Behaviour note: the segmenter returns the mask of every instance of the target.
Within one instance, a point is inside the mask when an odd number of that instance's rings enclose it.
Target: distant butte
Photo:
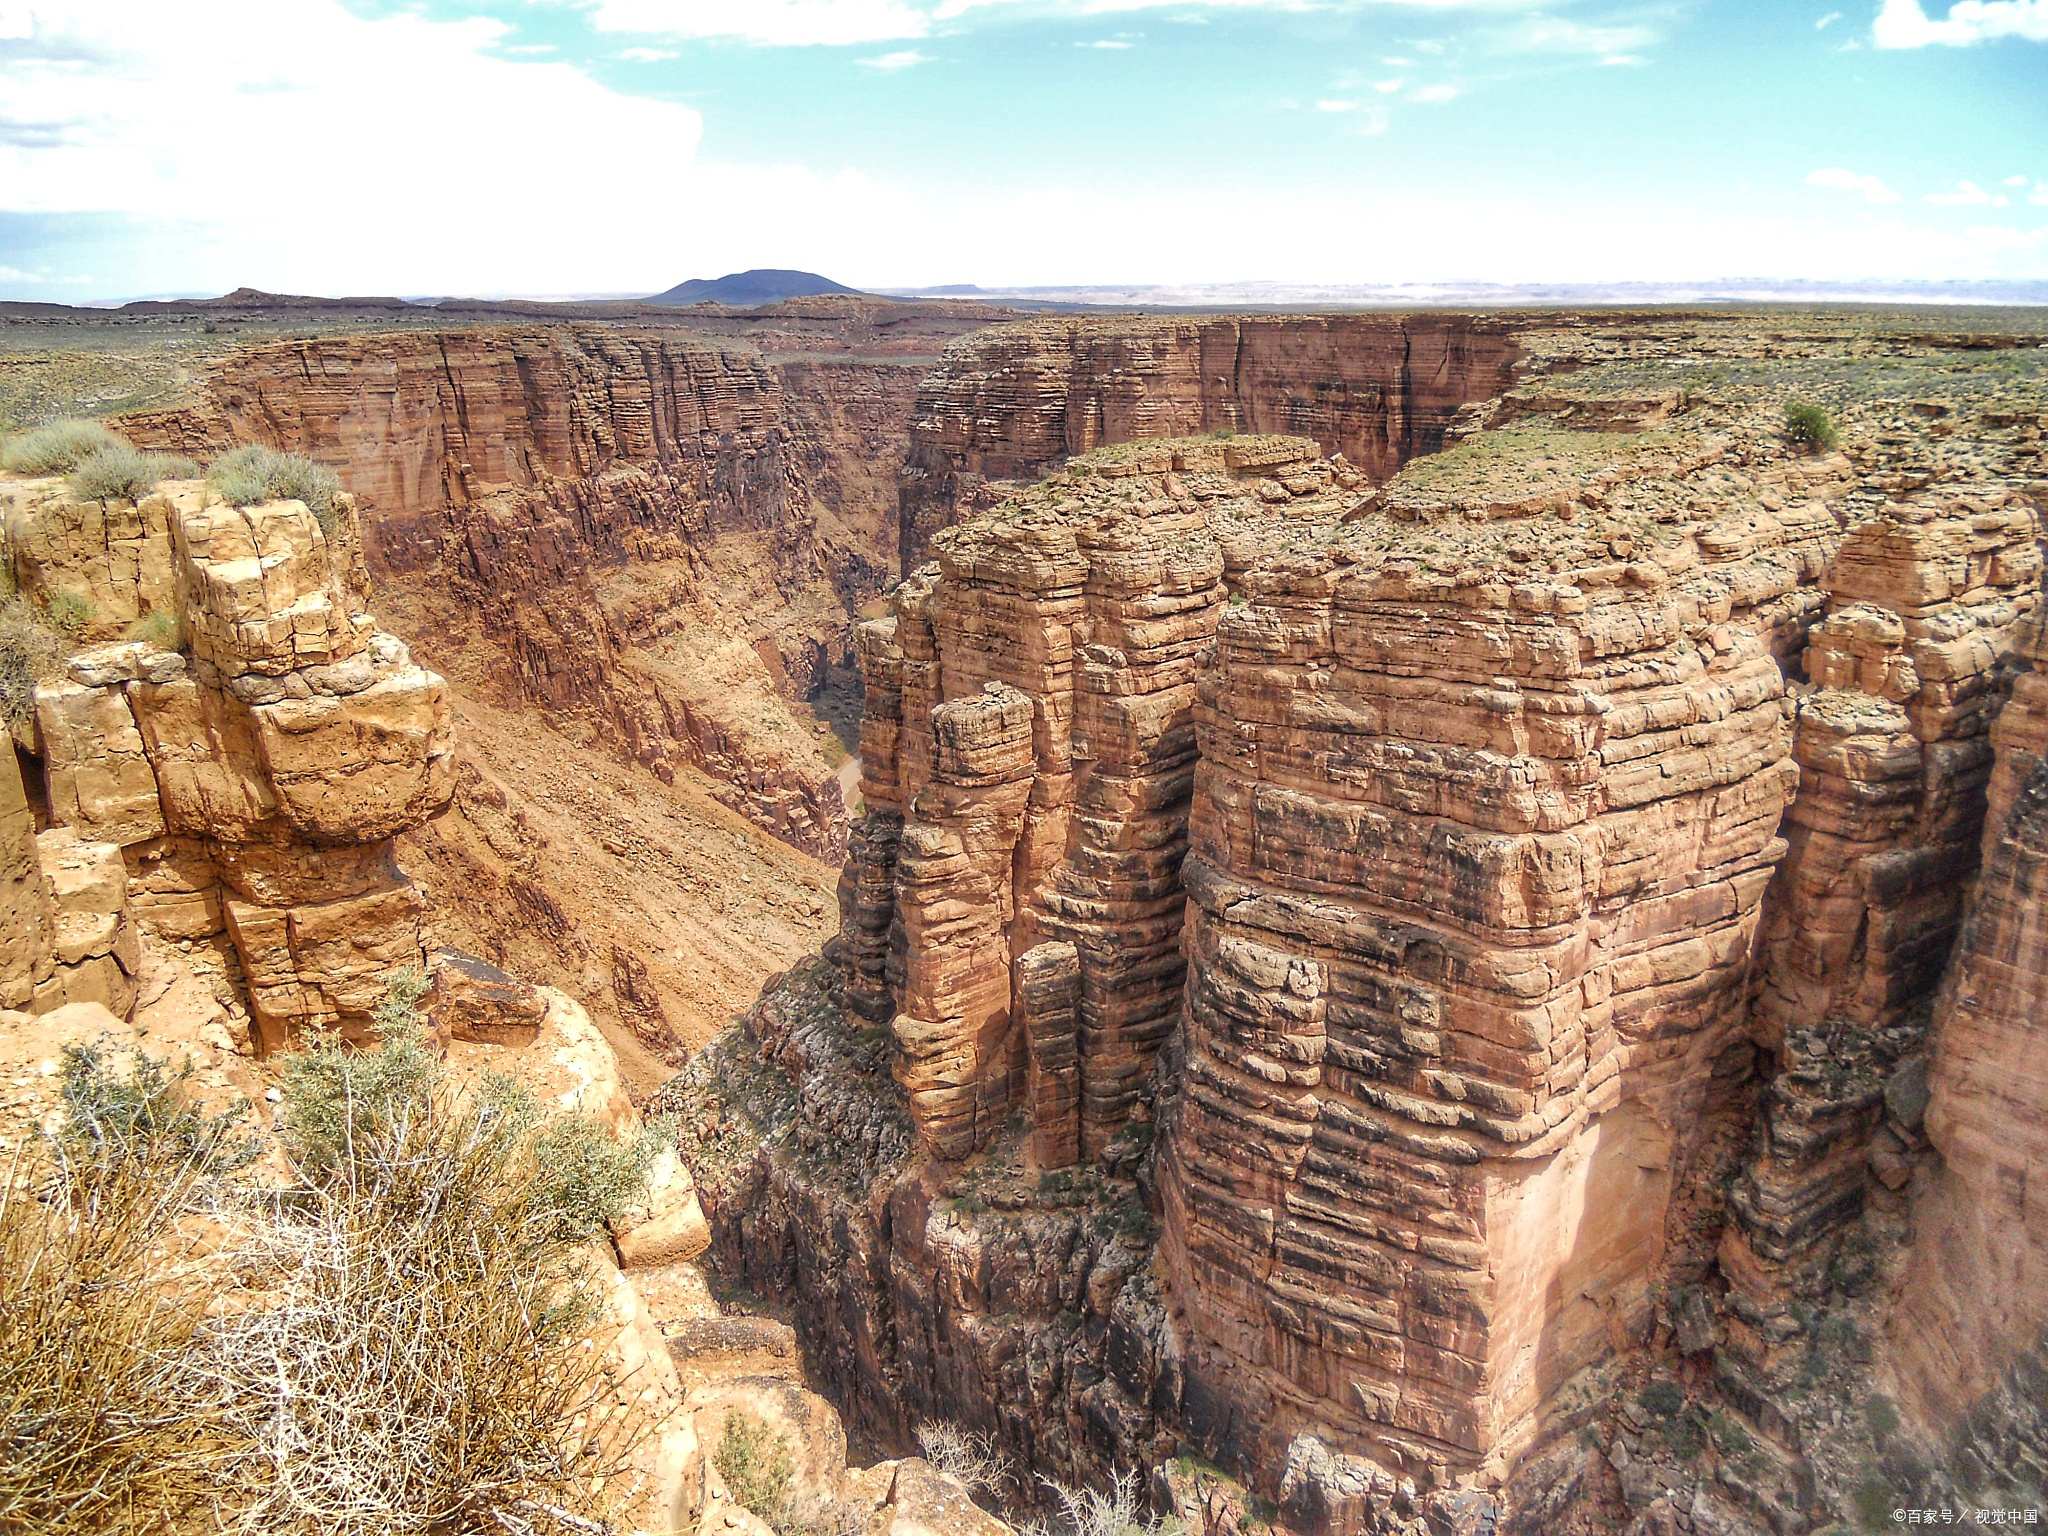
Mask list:
[[[814,273],[782,269],[754,269],[713,279],[692,279],[651,297],[645,302],[667,305],[691,305],[705,302],[748,307],[779,302],[787,299],[833,295],[856,295],[860,292]]]

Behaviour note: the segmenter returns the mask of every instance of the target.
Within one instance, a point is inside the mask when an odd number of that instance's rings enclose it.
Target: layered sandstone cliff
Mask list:
[[[1069,456],[1115,443],[1217,431],[1291,434],[1314,439],[1376,481],[1440,446],[1459,409],[1507,389],[1527,320],[1453,315],[1352,315],[1046,320],[995,327],[953,343],[920,390],[900,492],[902,568],[906,574],[923,561],[934,533],[1001,499],[1011,481],[1029,481]]]
[[[221,368],[195,406],[129,423],[137,438],[201,455],[240,439],[301,451],[337,469],[360,500],[370,559],[382,600],[466,691],[600,737],[665,779],[685,765],[702,770],[734,806],[791,843],[835,860],[843,849],[845,812],[833,765],[789,707],[809,698],[844,654],[851,608],[880,587],[891,565],[893,522],[879,516],[866,456],[908,416],[913,367],[829,356],[776,364],[745,345],[719,345],[682,332],[560,326],[316,339],[249,350]]]
[[[365,1030],[393,969],[421,962],[424,900],[395,864],[393,838],[443,810],[453,789],[445,686],[367,613],[355,510],[344,496],[324,522],[298,501],[233,508],[200,483],[168,482],[139,502],[80,502],[54,480],[6,484],[5,547],[14,578],[34,602],[66,598],[82,626],[62,676],[36,687],[32,766],[48,826],[35,840],[54,900],[54,974],[33,937],[10,961],[6,1005],[44,1008],[89,998],[124,1016],[134,1003],[134,920],[171,941],[231,940],[261,1049],[276,1049],[307,1028]],[[18,873],[11,887],[33,908],[33,874]],[[149,639],[114,639],[138,619]],[[19,798],[8,825],[24,822]]]
[[[1066,1478],[1157,1464],[1173,1446],[1213,1454],[1278,1498],[1288,1530],[1549,1529],[1563,1517],[1794,1530],[1916,1473],[1835,1404],[1869,1396],[1871,1356],[1840,1351],[1889,1305],[1906,1194],[1929,1168],[1953,1195],[1918,1206],[1949,1246],[2017,1218],[1990,1140],[2037,1098],[2015,1030],[2026,1009],[2023,865],[2026,682],[1992,737],[2040,582],[2039,519],[2024,467],[2039,430],[2003,409],[1983,414],[2014,441],[1951,438],[1939,410],[1878,402],[1846,454],[1788,452],[1773,419],[1654,384],[1659,338],[1622,335],[1612,385],[1555,375],[1469,417],[1448,450],[1381,484],[1297,441],[1220,436],[1098,450],[947,529],[862,638],[865,782],[827,967],[798,966],[669,1093],[702,1165],[720,1265],[794,1306],[820,1375],[878,1437],[937,1412],[997,1434],[1023,1464]],[[1928,1358],[1945,1328],[1986,1344],[1982,1364],[1933,1370],[1943,1406],[2024,1395],[2034,1286],[2022,1252],[1945,1289],[1914,1280]],[[1988,872],[1957,977],[1998,969],[1981,1004],[1934,1003],[1983,835]],[[1154,1490],[1220,1532],[1247,1507],[1206,1471]],[[1997,1038],[2018,1067],[1994,1087],[1964,1063]],[[1980,1447],[2036,1444],[2022,1414],[1977,1433]],[[1006,396],[976,431],[1033,418]],[[1921,1122],[1932,1039],[1936,1107]]]

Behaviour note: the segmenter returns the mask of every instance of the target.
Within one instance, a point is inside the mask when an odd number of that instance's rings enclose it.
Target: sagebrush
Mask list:
[[[459,1091],[416,1028],[420,978],[411,970],[393,978],[390,1040],[361,1051],[323,1040],[288,1061],[278,1133],[285,1159],[248,1173],[261,1144],[232,1116],[205,1116],[188,1103],[184,1075],[143,1058],[85,1046],[66,1055],[63,1132],[36,1140],[0,1190],[0,1529],[58,1533],[201,1529],[240,1536],[586,1532],[603,1528],[603,1507],[624,1489],[642,1424],[624,1409],[630,1395],[589,1339],[608,1292],[589,1255],[590,1208],[546,1166],[554,1124],[531,1096],[501,1079]]]
[[[7,440],[0,448],[0,466],[12,473],[37,476],[68,473],[88,457],[106,449],[126,446],[123,440],[95,421],[72,420],[52,423]]]
[[[70,472],[68,482],[74,495],[84,500],[140,502],[162,480],[195,478],[198,473],[197,465],[182,456],[143,452],[118,441],[101,448],[82,459]]]
[[[280,453],[261,445],[244,445],[217,458],[207,470],[208,480],[224,499],[234,506],[247,506],[270,500],[293,499],[303,502],[326,529],[333,527],[334,499],[343,488],[336,473],[299,454]]]

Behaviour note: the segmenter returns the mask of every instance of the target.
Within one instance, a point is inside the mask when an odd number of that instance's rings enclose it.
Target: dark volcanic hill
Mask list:
[[[860,292],[813,273],[780,269],[754,269],[713,279],[691,279],[649,299],[649,303],[671,305],[687,305],[708,302],[740,306],[756,306],[793,298],[853,294]]]

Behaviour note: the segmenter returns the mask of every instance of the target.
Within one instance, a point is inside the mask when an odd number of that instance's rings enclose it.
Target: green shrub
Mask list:
[[[68,642],[76,642],[84,630],[94,622],[97,612],[87,595],[73,591],[65,590],[52,595],[47,607],[46,618],[49,625]]]
[[[261,445],[245,445],[219,457],[208,469],[208,480],[227,502],[238,507],[279,499],[302,501],[326,529],[331,531],[334,497],[343,489],[337,474],[301,455],[280,453]]]
[[[58,1141],[68,1159],[95,1163],[131,1162],[188,1166],[199,1172],[220,1172],[251,1160],[258,1150],[254,1141],[234,1134],[247,1106],[241,1102],[224,1115],[208,1116],[192,1105],[185,1090],[191,1067],[171,1071],[141,1051],[90,1043],[65,1046],[59,1084],[66,1120]]]
[[[70,473],[69,483],[74,495],[84,500],[140,502],[161,480],[196,477],[197,466],[181,456],[146,453],[117,442],[99,450],[80,461]]]
[[[153,610],[130,625],[125,632],[125,638],[130,641],[142,642],[160,650],[181,650],[185,644],[181,619],[175,611],[160,608]]]
[[[362,1149],[382,1145],[451,1096],[444,1069],[422,1027],[417,1007],[429,984],[416,966],[390,973],[385,999],[374,1013],[378,1044],[370,1049],[353,1048],[333,1035],[322,1035],[284,1061],[284,1107],[278,1128],[280,1138],[296,1165],[316,1183],[340,1177]],[[546,1225],[552,1239],[579,1244],[601,1235],[644,1191],[650,1164],[674,1133],[664,1121],[650,1124],[637,1138],[624,1141],[590,1119],[574,1115],[548,1117],[530,1093],[509,1079],[488,1075],[464,1104],[476,1132],[526,1184],[534,1219]]]
[[[56,677],[67,649],[63,639],[34,609],[27,600],[17,595],[0,605],[0,723],[9,731],[24,733],[33,717],[33,695],[36,684]]]
[[[728,1409],[713,1462],[732,1499],[772,1525],[783,1513],[794,1474],[793,1459],[782,1437],[757,1416],[737,1408]]]
[[[1685,1393],[1675,1382],[1659,1380],[1646,1385],[1638,1394],[1638,1401],[1644,1409],[1659,1418],[1668,1418],[1679,1412],[1685,1405]]]
[[[1795,402],[1787,407],[1784,420],[1784,433],[1790,440],[1822,450],[1832,449],[1839,442],[1839,433],[1831,415],[1822,406],[1809,402]]]
[[[595,1122],[580,1116],[563,1116],[544,1124],[535,1135],[534,1156],[538,1197],[543,1205],[557,1212],[565,1236],[588,1240],[601,1236],[645,1190],[650,1166],[665,1143],[673,1146],[673,1134],[658,1123],[649,1125],[636,1139],[622,1140]]]
[[[1855,1494],[1855,1501],[1859,1519],[1864,1530],[1874,1532],[1888,1530],[1893,1523],[1891,1512],[1894,1507],[1894,1493],[1879,1475],[1871,1473],[1862,1480]]]
[[[1900,1419],[1895,1405],[1889,1397],[1881,1393],[1873,1393],[1865,1403],[1865,1417],[1875,1439],[1881,1443],[1896,1433],[1900,1425]]]
[[[13,473],[38,476],[68,473],[89,457],[104,450],[126,446],[121,439],[96,422],[75,420],[53,423],[9,440],[0,451],[0,466]]]

